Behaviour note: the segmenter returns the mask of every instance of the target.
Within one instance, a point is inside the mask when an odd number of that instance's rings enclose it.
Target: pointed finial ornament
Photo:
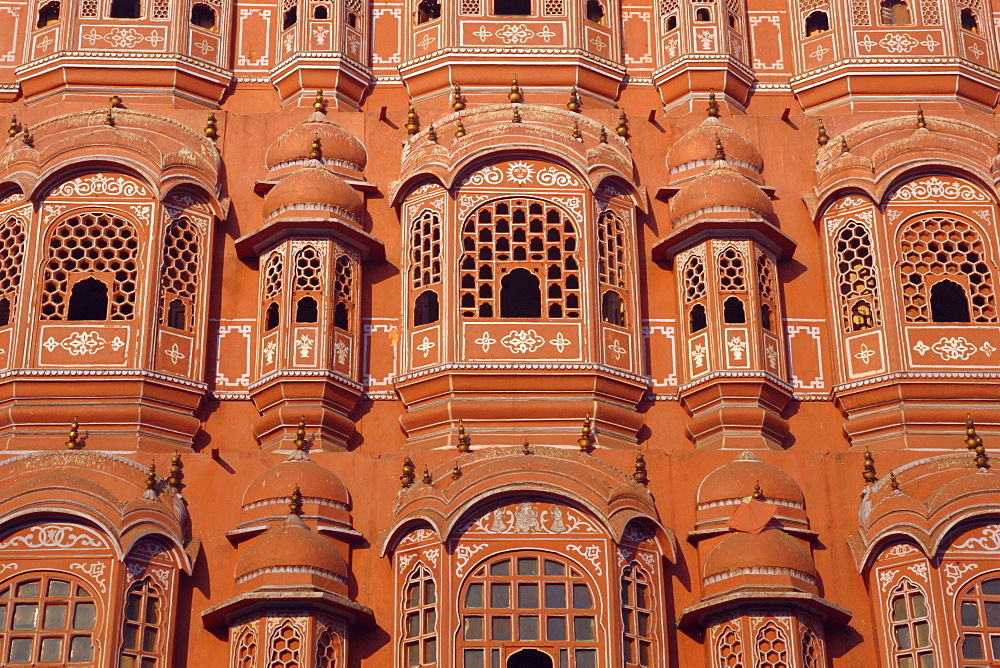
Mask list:
[[[822,119],[819,119],[818,129],[817,136],[817,144],[820,146],[824,146],[828,144],[830,138],[829,137],[826,130],[825,125]]]
[[[75,417],[73,422],[71,423],[68,434],[68,439],[65,444],[67,448],[73,450],[80,449],[81,445],[79,442],[79,427],[78,418]]]
[[[289,513],[293,515],[302,515],[303,499],[298,483],[296,484],[290,496]]]
[[[575,86],[570,90],[569,100],[566,108],[572,112],[579,113],[582,107],[581,101],[576,87]]]
[[[916,127],[919,129],[926,128],[927,126],[922,108],[918,106],[917,115],[917,120]]]
[[[456,83],[453,87],[452,103],[453,111],[458,112],[463,111],[466,107],[466,101],[462,94],[460,86]]]
[[[421,481],[424,484],[428,484],[428,485],[432,484],[432,479],[431,475],[427,466],[425,466],[422,476]]]
[[[33,138],[27,125],[22,127],[20,136],[23,144],[29,147],[33,147]]]
[[[635,459],[634,468],[632,475],[633,480],[638,483],[643,485],[647,485],[649,481],[647,473],[647,469],[644,457],[641,451],[638,451]]]
[[[414,135],[418,133],[420,129],[419,118],[413,105],[412,104],[408,106],[407,117],[407,121],[405,125],[408,135]]]
[[[427,137],[429,142],[437,143],[438,139],[436,131],[433,126],[434,125],[429,125],[427,133]]]
[[[629,136],[629,125],[626,112],[623,108],[620,112],[616,128],[616,134],[624,140],[628,140]]]
[[[147,490],[153,490],[155,487],[157,482],[156,469],[155,462],[151,462],[148,468],[146,477],[145,484]]]
[[[591,450],[593,443],[593,438],[591,413],[588,412],[584,421],[580,436],[577,441],[580,451],[585,453]]]
[[[720,138],[716,134],[715,141],[715,161],[726,161],[726,156],[724,148]]]
[[[840,142],[841,152],[846,154],[849,150],[845,135],[840,135]]]
[[[573,131],[572,135],[573,139],[582,140],[582,135],[580,131],[578,122],[574,121],[573,127]]]
[[[169,469],[168,485],[176,491],[180,491],[184,475],[182,470],[183,466],[180,454],[175,452],[171,459],[171,465]]]
[[[889,477],[889,482],[890,486],[893,491],[899,491],[899,483],[895,476],[894,472],[890,472]]]
[[[528,441],[525,439],[522,445],[522,454],[529,455],[533,454],[532,453]]]
[[[707,113],[708,117],[715,118],[719,118],[720,114],[719,112],[719,108],[714,90],[715,89],[711,89],[709,95],[709,100],[707,109]]]
[[[314,101],[312,105],[313,109],[317,112],[325,114],[326,112],[326,102],[322,90],[318,89],[315,95]]]
[[[514,107],[512,118],[512,123],[518,124],[522,122],[521,116],[517,107]]]
[[[523,102],[523,95],[515,74],[512,81],[508,98],[512,104],[518,104]]]
[[[218,138],[217,121],[214,112],[209,112],[207,117],[206,124],[204,131],[205,136],[214,141]]]
[[[300,420],[297,426],[296,437],[294,444],[297,451],[304,451],[307,445],[306,436],[306,426],[304,416],[300,416]]]
[[[106,113],[105,120],[105,124],[110,127],[114,127],[115,122],[113,112],[109,109]]]
[[[320,136],[316,133],[310,147],[309,158],[313,160],[318,160],[322,158],[322,149]]]
[[[871,484],[877,481],[877,479],[874,459],[871,452],[867,449],[864,454],[863,467],[863,473],[862,471],[863,478],[866,484]]]
[[[8,130],[8,135],[11,139],[16,136],[20,130],[16,115],[11,117],[11,119]],[[1000,145],[1000,140],[998,140],[998,145]]]
[[[109,98],[111,108],[124,108],[123,102],[121,97],[117,95],[114,95]]]
[[[458,120],[455,133],[455,137],[458,138],[464,137],[466,135],[466,131],[463,124],[461,120]]]
[[[974,462],[976,467],[986,472],[990,468],[989,459],[984,446],[982,438],[977,435],[975,427],[970,414],[967,414],[966,427],[966,438],[965,440],[967,447],[975,452]]]
[[[765,499],[765,497],[758,482],[755,484],[752,496],[753,499],[761,501]]]
[[[462,475],[462,471],[461,471],[458,463],[456,462],[451,473],[451,480],[458,480]]]
[[[460,418],[458,429],[458,441],[457,448],[460,453],[467,453],[471,451],[471,441],[466,431],[462,420]]]
[[[404,458],[402,475],[399,478],[402,488],[408,488],[414,484],[415,478],[415,468],[411,459],[408,456]]]
[[[601,144],[608,144],[608,138],[606,128],[602,126],[600,134],[599,140]]]

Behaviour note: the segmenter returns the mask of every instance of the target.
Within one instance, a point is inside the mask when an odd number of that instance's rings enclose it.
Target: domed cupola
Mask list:
[[[708,596],[741,587],[765,587],[791,589],[813,594],[817,593],[818,575],[808,547],[801,541],[777,529],[766,529],[758,534],[739,532],[731,533],[716,544],[705,559],[703,571],[704,594]]]
[[[264,198],[264,225],[280,220],[292,222],[301,221],[318,221],[324,219],[348,223],[360,227],[365,205],[360,195],[342,178],[321,165],[316,160],[282,179]]]
[[[715,220],[731,224],[746,220],[771,221],[774,217],[774,210],[769,196],[757,185],[731,166],[721,148],[721,141],[717,141],[717,155],[714,164],[705,172],[686,183],[670,201],[671,218],[675,229],[695,220]]]
[[[359,178],[367,164],[367,153],[361,141],[332,121],[322,111],[316,110],[304,122],[286,131],[270,144],[264,160],[268,169],[273,175],[287,168],[309,164],[315,161],[344,176],[355,179]]]
[[[716,163],[717,142],[725,147],[725,162],[733,169],[744,175],[759,181],[763,166],[763,160],[757,147],[738,132],[726,125],[717,116],[708,116],[702,122],[679,139],[668,151],[666,160],[671,184],[676,184],[699,174]]]

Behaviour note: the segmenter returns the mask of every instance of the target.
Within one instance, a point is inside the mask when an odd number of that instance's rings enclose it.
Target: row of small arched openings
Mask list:
[[[116,19],[136,19],[141,18],[142,14],[141,0],[112,0],[107,18]],[[213,31],[217,30],[217,18],[215,10],[207,4],[201,3],[194,3],[191,10],[190,23],[202,29]],[[51,0],[40,7],[35,27],[42,28],[56,23],[60,20],[61,10],[61,0]]]
[[[905,0],[882,0],[879,4],[879,21],[881,25],[904,26],[912,25],[912,18],[909,6]],[[821,34],[830,30],[829,14],[823,10],[812,11],[806,18],[804,28],[806,36],[813,36]],[[959,15],[961,28],[975,34],[979,34],[979,28],[977,16],[970,8],[963,8]]]

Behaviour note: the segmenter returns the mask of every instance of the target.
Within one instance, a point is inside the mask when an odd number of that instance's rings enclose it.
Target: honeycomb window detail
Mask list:
[[[24,226],[17,218],[11,217],[6,220],[0,228],[0,328],[11,324],[18,302],[18,292],[20,288],[23,257],[26,239]]]
[[[171,223],[167,230],[164,243],[160,305],[162,324],[170,328],[191,332],[194,328],[194,316],[196,303],[198,268],[203,259],[201,250],[203,243],[201,233],[189,219],[181,218]]]
[[[757,632],[756,643],[756,659],[755,666],[762,668],[785,668],[790,665],[788,651],[788,640],[784,632],[775,623],[768,623]]]
[[[287,619],[272,632],[269,644],[268,665],[272,668],[299,668],[302,664],[302,657],[303,641],[300,631]]]
[[[855,220],[849,220],[837,235],[835,246],[835,263],[842,324],[845,333],[868,329],[881,323],[874,251],[868,230]]]

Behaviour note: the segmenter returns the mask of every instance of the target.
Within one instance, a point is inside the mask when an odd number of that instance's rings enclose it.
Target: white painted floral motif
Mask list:
[[[474,341],[475,344],[481,346],[484,353],[489,351],[490,347],[497,342],[494,338],[492,338],[488,332],[484,332],[479,338]]]
[[[598,575],[603,575],[603,570],[601,564],[601,551],[599,546],[592,545],[588,546],[572,545],[567,545],[566,549],[577,553],[582,557],[589,561]]]
[[[51,352],[56,346],[61,347],[69,352],[71,356],[91,355],[95,354],[104,348],[108,342],[95,331],[88,332],[84,331],[82,332],[73,332],[71,335],[56,343],[51,336],[43,345]]]
[[[348,346],[342,341],[338,341],[334,347],[334,351],[339,365],[344,365],[347,360],[349,352]]]
[[[562,354],[567,346],[571,345],[572,341],[564,337],[563,333],[561,331],[557,333],[556,337],[548,342],[556,347],[559,353]]]
[[[424,336],[422,341],[416,348],[423,353],[423,357],[428,358],[429,352],[436,346],[436,342],[430,341],[429,337]]]
[[[102,174],[98,174],[93,176],[74,179],[63,184],[51,194],[72,197],[87,197],[97,195],[103,195],[133,197],[147,197],[151,195],[144,186],[131,180],[120,176],[112,177]]]
[[[966,183],[942,180],[935,176],[910,182],[897,189],[890,197],[896,200],[911,200],[944,199],[960,201],[975,201],[979,202],[988,201],[988,198],[977,189]]]
[[[987,357],[991,357],[992,353],[996,351],[996,348],[988,342],[984,342],[980,349]]]
[[[528,28],[526,24],[506,24],[495,33],[505,44],[523,44],[530,40],[535,35],[534,31]]]
[[[48,524],[31,527],[27,534],[15,536],[0,545],[0,549],[15,548],[41,549],[50,548],[58,549],[75,548],[103,548],[105,544],[76,525]]]
[[[264,346],[263,351],[267,364],[273,364],[276,352],[277,346],[276,342],[274,340],[270,341]]]
[[[154,49],[166,39],[160,31],[155,31],[145,35],[131,27],[125,28],[119,27],[111,28],[108,32],[98,33],[97,29],[92,27],[89,33],[81,34],[81,40],[86,41],[92,47],[99,41],[105,42],[113,48],[124,49],[133,49],[144,42],[148,42]]]
[[[325,45],[326,39],[329,34],[329,28],[324,25],[317,25],[313,27],[313,37],[318,45]]]
[[[580,185],[579,181],[566,171],[551,166],[537,172],[536,180],[539,185],[546,186],[566,187],[571,186],[575,187]]]
[[[534,329],[526,330],[513,330],[500,340],[501,344],[507,348],[513,353],[519,354],[530,353],[534,352],[545,343],[544,339],[538,335]]]
[[[423,551],[422,553],[434,566],[436,568],[438,564],[439,550],[438,548],[431,548]]]
[[[862,345],[858,352],[854,356],[855,358],[861,360],[863,364],[868,365],[870,362],[871,358],[877,355],[877,351],[868,348],[867,343],[862,343]]]
[[[886,551],[885,556],[888,557],[898,557],[907,555],[918,551],[917,549],[909,545],[897,545]]]
[[[464,179],[461,185],[465,186],[495,185],[502,182],[504,177],[502,170],[496,167],[491,165],[477,171],[468,177]]]
[[[199,42],[193,44],[194,47],[199,49],[200,52],[203,57],[210,52],[215,50],[215,47],[204,38]]]
[[[946,582],[946,591],[949,595],[953,594],[960,578],[966,573],[976,568],[976,564],[968,564],[957,562],[959,563],[946,563],[943,568]]]
[[[964,337],[943,337],[931,346],[931,350],[939,355],[942,360],[967,360],[978,351],[978,347],[969,341]]]
[[[927,577],[928,567],[926,563],[920,562],[909,566],[909,570],[926,581]]]
[[[70,570],[79,570],[92,578],[95,581],[102,592],[106,592],[106,584],[103,576],[106,568],[104,563],[97,562],[95,563],[70,563]]]
[[[892,583],[900,571],[896,570],[887,570],[880,572],[878,578],[881,585],[882,589],[886,589],[888,585]]]
[[[416,558],[416,554],[406,554],[400,556],[399,561],[400,569],[405,570],[408,566],[411,561]]]
[[[310,336],[303,333],[296,340],[295,345],[299,352],[300,357],[304,358],[308,357],[314,345],[314,339]]]
[[[455,572],[457,576],[463,576],[465,568],[469,561],[474,555],[489,546],[485,543],[470,545],[460,545],[455,550],[456,564],[456,568]]]
[[[977,537],[971,537],[960,543],[954,544],[953,549],[958,550],[972,550],[976,549],[989,551],[1000,550],[1000,525],[988,525],[981,529],[981,535]]]
[[[769,367],[777,367],[778,354],[777,350],[774,344],[769,341],[765,347],[765,354]]]
[[[164,351],[165,355],[170,358],[173,364],[177,364],[179,360],[185,359],[186,357],[183,352],[180,351],[177,342],[174,342],[171,348]]]
[[[120,349],[126,345],[124,340],[117,336],[109,343],[112,350],[116,352]]]
[[[626,353],[627,349],[622,346],[617,338],[607,347],[615,356],[616,361],[621,359],[622,355]]]
[[[706,346],[702,344],[697,344],[691,349],[690,355],[695,367],[700,367],[704,365],[708,350]]]
[[[926,354],[926,352],[930,350],[930,346],[926,345],[922,340],[918,340],[916,344],[913,345],[913,350],[915,350],[918,354],[922,355]]]
[[[742,360],[747,347],[747,343],[740,335],[727,339],[727,345],[734,360],[738,361]]]

